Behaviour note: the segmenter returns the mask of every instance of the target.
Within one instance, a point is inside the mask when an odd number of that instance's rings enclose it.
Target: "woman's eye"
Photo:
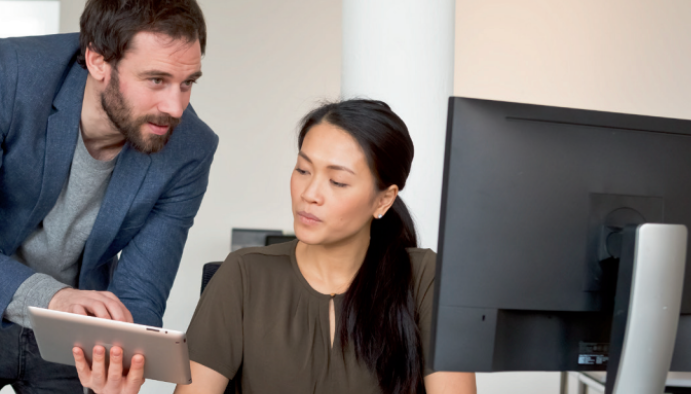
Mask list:
[[[306,174],[306,171],[303,170],[299,168],[296,168],[296,170],[299,174],[303,175]]]
[[[342,188],[347,186],[347,184],[341,183],[331,180],[331,183],[335,186],[340,187]]]

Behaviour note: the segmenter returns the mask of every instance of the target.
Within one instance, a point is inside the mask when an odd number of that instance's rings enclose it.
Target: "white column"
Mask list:
[[[415,156],[411,173],[402,197],[410,208],[416,223],[421,247],[437,248],[448,96],[453,93],[455,0],[343,0],[343,39],[342,94],[343,98],[363,97],[385,101],[407,124],[415,146]]]

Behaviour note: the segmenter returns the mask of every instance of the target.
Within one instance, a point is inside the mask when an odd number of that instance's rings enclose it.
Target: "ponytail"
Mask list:
[[[381,219],[373,220],[370,229],[370,244],[363,263],[346,293],[342,304],[337,333],[344,351],[349,344],[353,346],[358,360],[365,363],[377,376],[380,388],[384,394],[425,394],[423,379],[424,362],[418,325],[419,320],[414,297],[414,285],[412,265],[406,248],[417,247],[417,239],[413,220],[404,202],[398,196],[389,210]],[[303,119],[298,142],[300,148],[307,133],[314,125],[326,121],[351,134],[359,143],[366,155],[378,189],[383,190],[394,184],[403,189],[410,171],[414,154],[414,147],[405,123],[384,102],[369,100],[348,100],[334,103],[328,103],[312,111]]]
[[[370,244],[365,259],[344,298],[339,328],[341,342],[344,352],[348,342],[353,344],[357,358],[366,363],[370,369],[376,371],[380,387],[386,394],[424,393],[422,356],[420,335],[418,329],[418,316],[414,298],[412,265],[406,248],[417,247],[417,242],[413,221],[404,202],[398,197],[385,216],[372,222]]]

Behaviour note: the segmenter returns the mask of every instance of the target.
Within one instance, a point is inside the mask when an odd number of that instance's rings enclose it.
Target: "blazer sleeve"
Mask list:
[[[182,170],[173,187],[161,196],[155,204],[144,225],[123,250],[114,271],[108,290],[118,296],[132,314],[136,323],[160,327],[168,296],[178,269],[187,236],[207,188],[210,168],[218,142],[218,137],[214,135],[214,144],[207,154],[194,165],[190,165]]]
[[[0,169],[2,166],[2,161],[5,148],[5,139],[9,131],[14,105],[14,101],[16,92],[17,76],[17,63],[16,52],[9,41],[4,39],[0,39]]]
[[[16,53],[9,40],[0,39],[0,173],[2,170],[3,156],[6,149],[6,139],[12,119],[17,80],[17,60]],[[33,270],[7,256],[0,243],[0,317],[1,317],[19,286],[35,272]],[[4,218],[0,217],[0,226],[8,225],[2,222]]]

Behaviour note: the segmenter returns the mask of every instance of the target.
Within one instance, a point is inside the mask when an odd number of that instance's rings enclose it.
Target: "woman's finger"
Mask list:
[[[107,387],[117,390],[120,386],[122,382],[123,378],[123,366],[122,368],[123,352],[120,347],[115,346],[110,349],[110,360],[108,368],[107,377],[108,375]]]
[[[91,388],[95,390],[100,389],[104,387],[106,383],[105,360],[105,347],[97,345],[93,349],[93,359],[91,371]]]
[[[82,349],[74,346],[73,351],[73,356],[75,360],[75,364],[81,384],[86,387],[90,387],[91,374],[91,370],[85,357]]]
[[[126,384],[124,393],[129,394],[133,394],[138,393],[140,388],[143,384],[145,380],[144,377],[144,369],[145,361],[144,356],[140,354],[133,355],[131,362],[131,366],[128,373],[126,380]]]

